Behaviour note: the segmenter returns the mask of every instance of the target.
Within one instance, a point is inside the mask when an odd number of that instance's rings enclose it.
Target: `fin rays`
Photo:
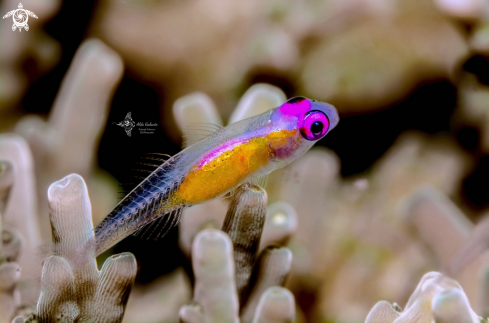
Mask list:
[[[211,134],[221,129],[223,127],[217,124],[209,123],[193,123],[188,125],[185,129],[183,137],[183,149],[205,138]]]
[[[170,212],[147,224],[134,233],[134,235],[144,239],[151,239],[155,241],[165,236],[179,221],[182,212],[182,208],[179,208]]]
[[[152,173],[166,162],[171,156],[167,154],[159,153],[145,153],[134,161],[131,164],[130,170],[128,175],[124,176],[124,178],[119,185],[122,190],[118,193],[121,193],[120,199],[121,199],[132,191],[137,185],[143,181]]]

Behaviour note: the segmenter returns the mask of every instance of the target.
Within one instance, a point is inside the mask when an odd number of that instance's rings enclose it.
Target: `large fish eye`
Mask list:
[[[303,137],[307,140],[313,141],[321,139],[327,132],[329,128],[329,120],[325,113],[321,111],[317,110],[312,110],[305,115],[301,123],[300,128],[300,132]]]

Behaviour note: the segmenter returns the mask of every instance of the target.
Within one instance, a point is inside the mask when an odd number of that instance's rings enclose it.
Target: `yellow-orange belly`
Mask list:
[[[175,197],[178,200],[184,200],[191,203],[199,203],[216,197],[228,191],[242,181],[249,175],[266,165],[269,161],[271,156],[271,152],[268,139],[264,138],[254,138],[246,142],[240,144],[224,152],[204,165],[194,167],[177,190]]]

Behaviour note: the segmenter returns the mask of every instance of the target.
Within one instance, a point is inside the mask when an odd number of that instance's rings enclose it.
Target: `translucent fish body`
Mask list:
[[[135,231],[148,228],[150,234],[163,234],[178,223],[180,212],[183,207],[194,205],[223,196],[246,181],[255,181],[276,169],[283,167],[304,154],[314,143],[335,127],[339,120],[336,110],[332,105],[303,98],[295,98],[288,101],[281,106],[261,114],[230,125],[215,132],[198,142],[186,148],[160,166],[122,200],[115,208],[95,229],[97,255]]]

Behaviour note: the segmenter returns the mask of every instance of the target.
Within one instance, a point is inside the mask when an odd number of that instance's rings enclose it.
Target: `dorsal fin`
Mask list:
[[[171,157],[171,156],[167,154],[157,153],[146,153],[141,156],[137,158],[132,162],[129,170],[123,181],[119,185],[121,188],[120,195],[121,193],[120,199],[122,199],[149,175],[161,165],[166,162],[167,159]]]
[[[186,128],[183,133],[183,140],[182,149],[192,145],[208,136],[213,133],[221,129],[223,127],[217,124],[207,123],[192,123],[194,124],[189,124]]]

